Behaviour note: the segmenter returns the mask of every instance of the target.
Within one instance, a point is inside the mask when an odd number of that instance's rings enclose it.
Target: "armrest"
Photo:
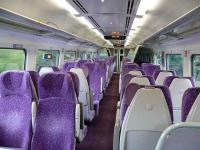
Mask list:
[[[117,108],[119,109],[121,105],[121,101],[118,101],[117,104]]]
[[[114,129],[113,142],[113,150],[119,150],[119,146],[120,134],[121,127],[120,126],[120,110],[118,109],[117,108],[116,117]]]
[[[75,133],[76,137],[78,137],[80,133],[80,104],[76,104],[76,108],[75,121]]]
[[[35,126],[35,122],[37,110],[37,103],[38,102],[34,101],[32,103],[32,128],[34,132]]]
[[[95,94],[90,90],[89,96],[88,94],[87,96],[90,101],[90,110],[94,110],[93,98],[93,94]]]

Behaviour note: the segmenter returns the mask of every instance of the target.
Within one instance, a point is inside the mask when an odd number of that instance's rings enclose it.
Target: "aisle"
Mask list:
[[[119,75],[113,75],[111,82],[104,95],[104,98],[100,105],[100,110],[99,115],[93,122],[88,124],[88,133],[86,137],[82,143],[78,144],[77,143],[76,150],[112,150],[113,137],[113,133],[115,121],[115,115],[117,107],[117,100],[119,99],[118,88],[119,79]]]

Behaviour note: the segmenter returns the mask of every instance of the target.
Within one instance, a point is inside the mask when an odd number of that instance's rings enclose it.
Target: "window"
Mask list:
[[[58,66],[59,58],[59,51],[57,50],[38,50],[36,56],[36,70],[38,70],[40,66]],[[45,58],[45,54],[46,56],[47,54],[53,57],[49,58],[51,59]]]
[[[71,60],[75,60],[76,58],[76,51],[65,51],[64,56],[64,61]]]
[[[98,51],[98,55],[99,57],[104,58],[108,57],[108,53],[106,49],[103,49]]]
[[[181,54],[167,54],[167,69],[169,70],[173,70],[177,72],[175,73],[179,76],[183,76],[183,58]]]
[[[4,48],[0,48],[0,72],[7,70],[24,70],[25,68],[25,63],[26,57],[25,50],[21,49],[14,49]]]
[[[199,86],[200,86],[200,55],[192,55],[192,75],[195,79],[196,81],[196,85]]]

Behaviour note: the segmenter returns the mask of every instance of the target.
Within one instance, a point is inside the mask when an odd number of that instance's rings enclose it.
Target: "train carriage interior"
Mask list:
[[[0,0],[0,150],[200,150],[200,23],[200,0]]]

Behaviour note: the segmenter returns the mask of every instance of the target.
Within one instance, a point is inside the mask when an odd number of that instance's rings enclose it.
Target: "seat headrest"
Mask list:
[[[167,86],[168,87],[169,87],[174,79],[184,79],[182,80],[186,79],[190,80],[191,83],[194,88],[195,86],[194,78],[192,77],[182,77],[174,76],[171,76],[167,77],[164,81],[163,85]]]
[[[59,97],[66,98],[72,101],[75,101],[75,91],[72,79],[70,75],[69,74],[59,73],[50,73],[42,75],[39,79],[38,87],[39,91],[39,99],[43,99],[53,97]]]
[[[53,66],[49,66],[47,67],[43,66],[39,68],[39,74],[40,76],[46,73],[55,72],[56,72],[60,71],[58,67]]]
[[[182,102],[182,106],[181,110],[182,108],[181,115],[181,120],[184,121],[186,120],[189,113],[196,99],[200,92],[200,88],[198,87],[194,88],[190,88],[186,90],[183,96]]]
[[[70,71],[71,68],[75,67],[77,62],[71,62],[73,61],[69,62],[66,62],[63,64],[62,71]]]
[[[166,72],[167,73],[171,72],[172,74],[172,76],[176,76],[176,75],[175,71],[163,70],[156,70],[153,75],[154,79],[156,80],[158,76],[161,72]]]
[[[172,122],[173,120],[173,114],[172,103],[171,96],[169,90],[169,88],[165,86],[148,86],[140,85],[133,83],[129,83],[125,90],[125,91],[122,101],[122,105],[125,105],[126,108],[125,109],[129,106],[133,98],[138,90],[138,89],[143,88],[158,88],[162,90],[164,97],[165,95],[166,102],[168,106]],[[120,116],[122,117],[122,119],[121,117],[122,121],[124,116]],[[124,114],[122,113],[122,115],[126,115]],[[123,109],[123,107],[121,108]],[[123,111],[125,110],[121,110]]]
[[[2,97],[10,95],[23,95],[29,97],[33,96],[32,95],[31,89],[30,74],[28,72],[24,71],[6,71],[0,74],[0,96]]]

